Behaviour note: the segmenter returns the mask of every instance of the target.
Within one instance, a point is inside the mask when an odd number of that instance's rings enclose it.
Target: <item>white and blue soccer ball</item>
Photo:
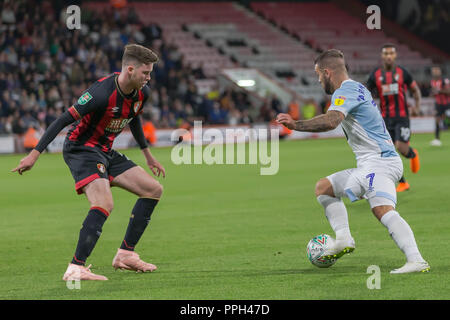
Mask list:
[[[309,260],[314,266],[321,268],[327,268],[333,265],[336,261],[336,259],[326,259],[322,257],[327,248],[334,243],[335,240],[328,234],[320,234],[311,239],[308,244],[306,252]]]

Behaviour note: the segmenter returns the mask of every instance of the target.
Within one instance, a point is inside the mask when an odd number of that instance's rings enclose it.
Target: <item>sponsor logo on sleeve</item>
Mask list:
[[[344,96],[338,96],[334,101],[334,105],[339,106],[343,105],[346,99],[346,97]]]
[[[83,105],[85,104],[92,99],[91,93],[87,92],[85,93],[78,99],[78,103],[79,105]]]

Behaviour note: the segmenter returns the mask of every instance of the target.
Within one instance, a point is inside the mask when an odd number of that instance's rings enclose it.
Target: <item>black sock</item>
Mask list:
[[[409,159],[415,158],[416,156],[416,155],[412,148],[410,146],[409,149],[408,153],[405,157]]]
[[[438,140],[440,140],[440,124],[438,123],[436,123],[435,134],[435,138]]]
[[[402,176],[399,181],[401,183],[407,182],[406,181],[405,179],[404,176]]]
[[[127,230],[123,241],[120,248],[125,250],[134,251],[134,248],[138,242],[150,221],[152,213],[159,200],[147,198],[139,198],[134,206]]]
[[[106,210],[98,207],[92,207],[83,223],[82,227],[79,234],[79,238],[75,254],[73,258],[71,263],[79,265],[84,265],[87,258],[88,258],[96,244],[100,236],[102,231],[102,227],[107,218],[109,214]]]

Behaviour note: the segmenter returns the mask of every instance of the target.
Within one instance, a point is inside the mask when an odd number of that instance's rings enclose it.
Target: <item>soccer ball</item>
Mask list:
[[[336,259],[324,259],[323,254],[328,246],[335,241],[330,235],[324,234],[316,236],[308,242],[306,253],[308,258],[311,263],[317,267],[322,268],[326,268],[332,266],[336,261]]]

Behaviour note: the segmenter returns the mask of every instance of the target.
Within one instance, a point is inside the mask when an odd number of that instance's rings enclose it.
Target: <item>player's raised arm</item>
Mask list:
[[[79,120],[85,115],[101,107],[105,99],[104,95],[99,88],[98,83],[94,83],[89,89],[85,91],[75,104],[72,106],[50,125],[45,132],[34,149],[26,157],[21,160],[19,164],[12,172],[17,172],[20,174],[31,169],[39,156],[54,139],[63,128],[77,120]]]
[[[314,63],[315,67],[315,71],[318,76],[318,80],[326,93],[332,95],[333,102],[326,114],[320,115],[308,120],[303,120],[295,121],[287,114],[278,114],[277,121],[292,130],[311,132],[323,132],[335,129],[345,118],[348,112],[349,112],[360,103],[353,101],[355,97],[346,97],[348,92],[341,88],[343,82],[349,80],[346,66],[342,52],[338,50],[333,49],[319,56]]]
[[[75,121],[70,112],[66,111],[48,127],[44,134],[41,138],[38,144],[26,157],[22,159],[17,167],[12,170],[12,172],[18,172],[21,176],[22,173],[31,169],[41,153],[45,150],[49,143],[51,143],[62,129],[68,125]]]
[[[323,132],[332,130],[336,128],[342,121],[345,117],[343,113],[338,111],[329,111],[325,114],[320,115],[308,120],[302,120],[294,121],[289,114],[284,114],[282,113],[277,116],[277,122],[281,123],[291,130],[311,132]]]

